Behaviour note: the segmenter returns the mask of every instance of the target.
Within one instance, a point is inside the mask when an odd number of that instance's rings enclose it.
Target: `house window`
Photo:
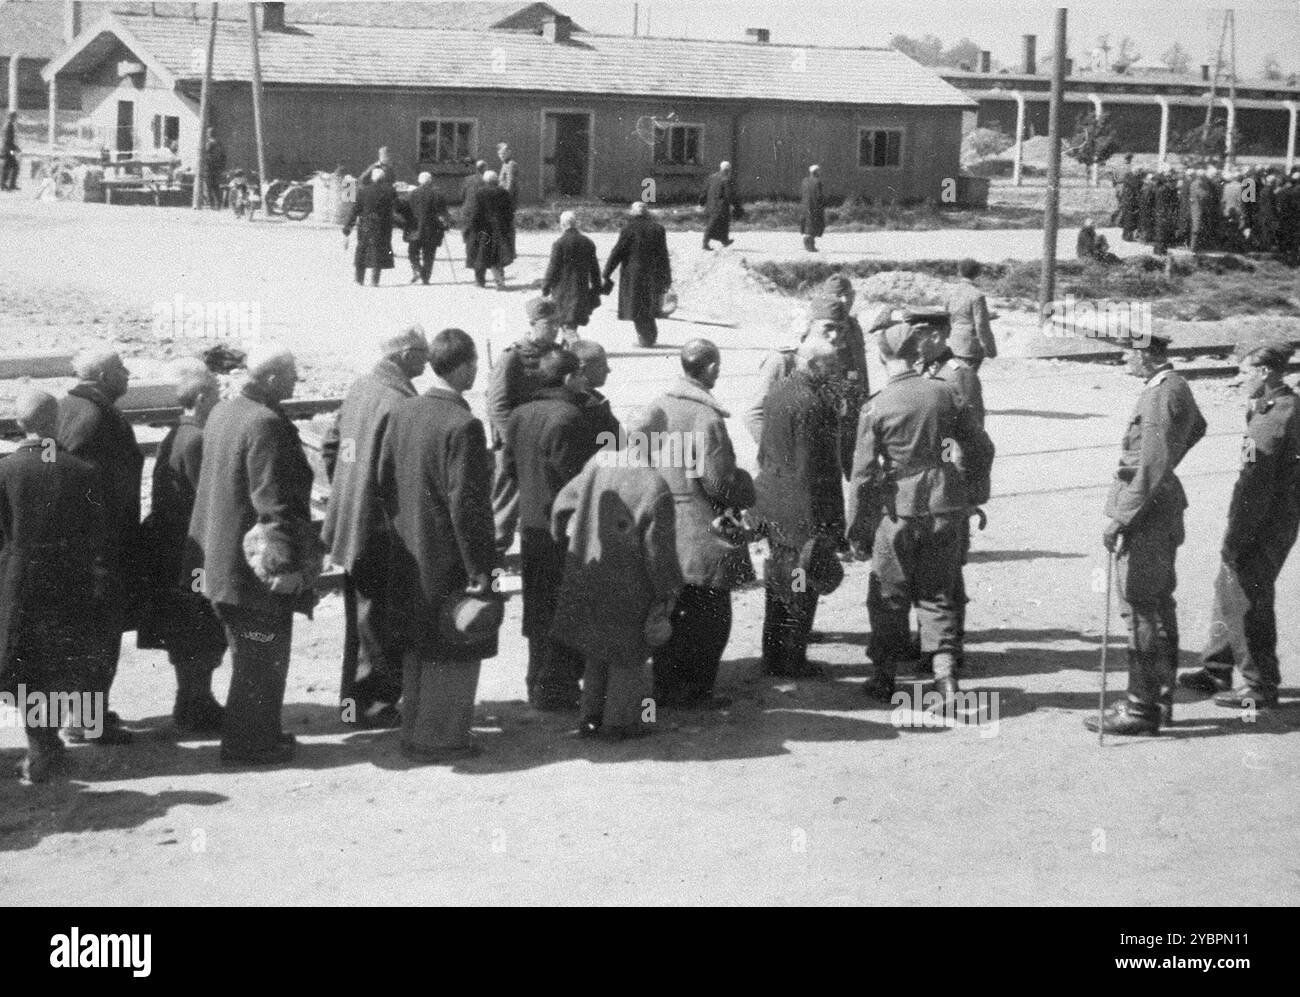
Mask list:
[[[170,147],[171,143],[179,141],[180,129],[180,120],[178,116],[164,115],[154,115],[152,121],[152,134],[154,148]]]
[[[901,129],[859,129],[858,138],[858,164],[860,168],[896,168],[901,166],[901,146],[903,133]]]
[[[435,118],[419,120],[417,159],[420,163],[443,164],[473,163],[476,152],[476,122],[472,119],[457,119]]]
[[[703,125],[674,124],[655,130],[654,161],[656,165],[686,165],[697,166],[701,164],[701,154]]]

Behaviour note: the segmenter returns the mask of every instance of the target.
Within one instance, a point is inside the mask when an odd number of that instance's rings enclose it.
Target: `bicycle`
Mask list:
[[[267,215],[282,215],[290,220],[301,221],[307,218],[313,210],[313,189],[307,181],[287,181],[278,179],[272,181],[267,187],[264,198]]]

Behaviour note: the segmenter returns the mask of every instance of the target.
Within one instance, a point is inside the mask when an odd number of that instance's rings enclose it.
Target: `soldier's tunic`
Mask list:
[[[1285,385],[1252,402],[1248,415],[1242,466],[1232,497],[1222,551],[1222,563],[1214,586],[1214,604],[1210,636],[1201,658],[1209,669],[1227,671],[1235,664],[1240,669],[1243,685],[1266,696],[1275,695],[1281,680],[1276,648],[1275,582],[1296,539],[1300,523],[1300,398]]]
[[[961,616],[958,605],[962,548],[962,522],[971,503],[962,466],[976,479],[986,477],[993,450],[987,436],[952,389],[934,379],[909,371],[893,376],[862,414],[849,496],[850,538],[872,546],[873,576],[867,600],[872,632],[868,652],[879,674],[892,679],[897,661],[906,658],[910,639],[908,617],[911,607],[917,610],[922,650],[927,656],[945,651],[959,658],[962,650]],[[960,447],[960,465],[949,441]]]
[[[1160,704],[1171,705],[1179,642],[1174,593],[1176,586],[1175,563],[1177,548],[1184,540],[1184,511],[1189,504],[1175,470],[1185,455],[1205,434],[1206,424],[1186,381],[1167,364],[1152,376],[1142,392],[1124,436],[1120,461],[1105,507],[1105,514],[1123,525],[1124,547],[1117,560],[1119,596],[1129,628],[1129,710],[1135,716],[1157,719]]]

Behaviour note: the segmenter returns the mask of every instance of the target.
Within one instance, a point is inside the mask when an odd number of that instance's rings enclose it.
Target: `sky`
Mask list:
[[[936,35],[949,46],[965,36],[991,52],[995,61],[1014,67],[1019,63],[1022,34],[1037,33],[1039,57],[1051,51],[1055,4],[974,0],[796,0],[640,0],[640,23],[644,32],[647,15],[651,34],[674,37],[743,39],[746,27],[768,27],[773,43],[853,45],[886,45],[893,34]],[[1109,34],[1113,45],[1125,34],[1133,38],[1142,57],[1154,61],[1176,41],[1188,51],[1193,68],[1203,62],[1213,63],[1224,8],[1193,0],[1147,4],[1107,0],[1091,0],[1068,8],[1070,55],[1078,61],[1094,48],[1099,35]],[[1265,0],[1235,4],[1238,74],[1242,78],[1260,77],[1266,57],[1274,55],[1286,73],[1300,71],[1300,0]],[[587,30],[603,33],[631,33],[633,20],[633,0],[551,0],[553,6],[569,14]]]

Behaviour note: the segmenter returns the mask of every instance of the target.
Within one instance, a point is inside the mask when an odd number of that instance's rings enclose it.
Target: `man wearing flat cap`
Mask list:
[[[878,349],[890,378],[861,416],[849,496],[849,540],[872,553],[872,575],[867,598],[872,633],[868,650],[875,672],[863,688],[867,696],[888,701],[893,694],[897,663],[910,657],[909,611],[916,609],[923,655],[931,659],[938,691],[950,702],[955,693],[962,654],[961,573],[963,528],[971,503],[970,483],[987,475],[993,446],[970,410],[946,384],[923,376],[915,369],[929,328],[919,325],[899,322],[880,333]]]
[[[1180,677],[1180,686],[1213,695],[1217,705],[1242,709],[1276,706],[1280,675],[1276,646],[1275,582],[1300,529],[1300,399],[1282,380],[1294,348],[1288,341],[1269,341],[1245,347],[1240,364],[1249,403],[1240,474],[1233,492],[1221,554],[1222,561],[1214,588],[1214,604],[1210,636],[1202,655],[1203,668]],[[1240,673],[1240,683],[1233,685],[1233,665]]]
[[[495,454],[495,474],[492,487],[492,505],[498,554],[503,556],[513,543],[519,517],[517,484],[507,471],[504,462],[504,448],[509,420],[513,411],[533,397],[538,389],[538,369],[542,357],[559,348],[556,339],[558,331],[556,304],[551,299],[536,297],[527,302],[526,313],[530,326],[529,334],[504,350],[491,372],[487,398],[487,410],[491,434],[491,446]]]
[[[321,448],[332,487],[321,536],[334,562],[344,570],[344,604],[345,624],[340,701],[343,721],[369,727],[392,727],[400,720],[396,708],[402,689],[402,652],[395,638],[386,592],[390,536],[376,490],[380,444],[394,410],[404,400],[418,394],[412,381],[422,373],[428,360],[428,347],[423,328],[414,325],[382,340],[380,362],[352,385]]]
[[[1154,335],[1135,342],[1128,356],[1129,373],[1146,381],[1124,435],[1120,460],[1104,511],[1110,520],[1103,534],[1103,545],[1115,555],[1121,608],[1129,628],[1129,677],[1127,702],[1099,719],[1089,716],[1084,725],[1095,731],[1100,723],[1107,734],[1153,735],[1172,718],[1173,689],[1176,677],[1179,641],[1175,598],[1177,549],[1184,539],[1184,512],[1189,502],[1175,471],[1184,456],[1203,436],[1207,426],[1185,379],[1175,373],[1167,355],[1169,339]]]

